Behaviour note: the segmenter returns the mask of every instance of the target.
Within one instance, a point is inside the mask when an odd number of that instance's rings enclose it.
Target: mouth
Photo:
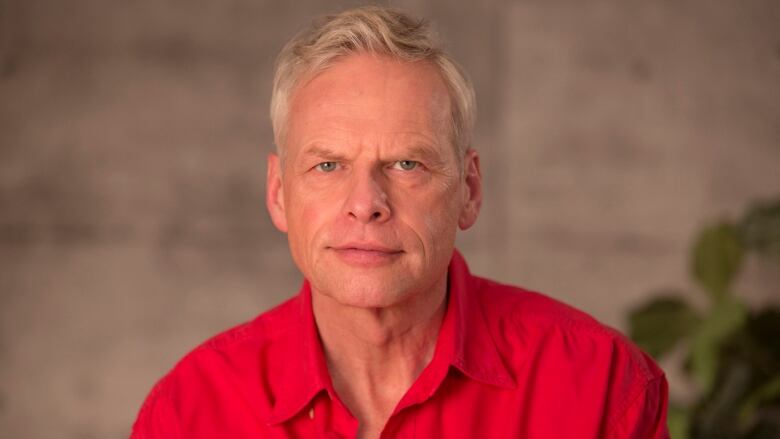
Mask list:
[[[404,252],[396,248],[388,247],[380,244],[370,243],[348,243],[335,246],[329,247],[341,260],[351,265],[366,266],[376,266],[390,263]]]

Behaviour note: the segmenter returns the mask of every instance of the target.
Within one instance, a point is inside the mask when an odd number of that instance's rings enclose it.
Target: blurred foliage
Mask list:
[[[631,312],[629,319],[631,337],[654,358],[660,359],[679,345],[685,350],[684,372],[696,385],[697,395],[689,405],[670,402],[668,418],[669,429],[673,439],[749,439],[780,438],[780,309],[772,307],[750,311],[734,293],[733,286],[740,272],[744,258],[752,254],[780,264],[780,200],[753,205],[738,223],[723,222],[706,228],[696,237],[691,254],[691,275],[707,297],[706,310],[696,309],[687,302],[679,290],[663,290],[649,301]]]

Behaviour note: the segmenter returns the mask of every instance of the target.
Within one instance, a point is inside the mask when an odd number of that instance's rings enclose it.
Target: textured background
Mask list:
[[[286,39],[316,14],[352,4],[326,1],[172,0],[0,0],[0,438],[126,438],[140,403],[153,382],[199,341],[282,301],[296,290],[300,279],[288,255],[284,236],[275,232],[264,209],[264,159],[272,137],[266,113],[274,56]],[[482,157],[488,196],[478,225],[458,240],[476,273],[537,289],[582,308],[608,324],[625,329],[624,313],[660,286],[688,286],[687,251],[693,232],[714,219],[737,215],[749,201],[780,193],[780,3],[773,1],[712,2],[708,1],[532,1],[487,0],[469,3],[410,0],[395,3],[432,19],[476,83],[481,110],[476,142]],[[753,304],[776,299],[777,273],[751,261],[742,287]]]

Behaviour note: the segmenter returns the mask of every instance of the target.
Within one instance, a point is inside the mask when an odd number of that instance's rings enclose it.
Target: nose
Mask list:
[[[386,221],[392,216],[387,194],[379,180],[381,176],[375,175],[371,170],[354,174],[350,184],[348,196],[344,205],[344,211],[350,218],[358,221],[364,224],[375,222],[381,223]]]

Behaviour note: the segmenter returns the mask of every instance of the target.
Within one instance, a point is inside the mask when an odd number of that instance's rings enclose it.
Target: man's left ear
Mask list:
[[[459,226],[461,230],[465,230],[471,227],[475,223],[479,213],[482,201],[482,180],[480,168],[479,157],[475,150],[469,149],[466,153],[463,163],[464,169],[464,203],[459,218]]]

